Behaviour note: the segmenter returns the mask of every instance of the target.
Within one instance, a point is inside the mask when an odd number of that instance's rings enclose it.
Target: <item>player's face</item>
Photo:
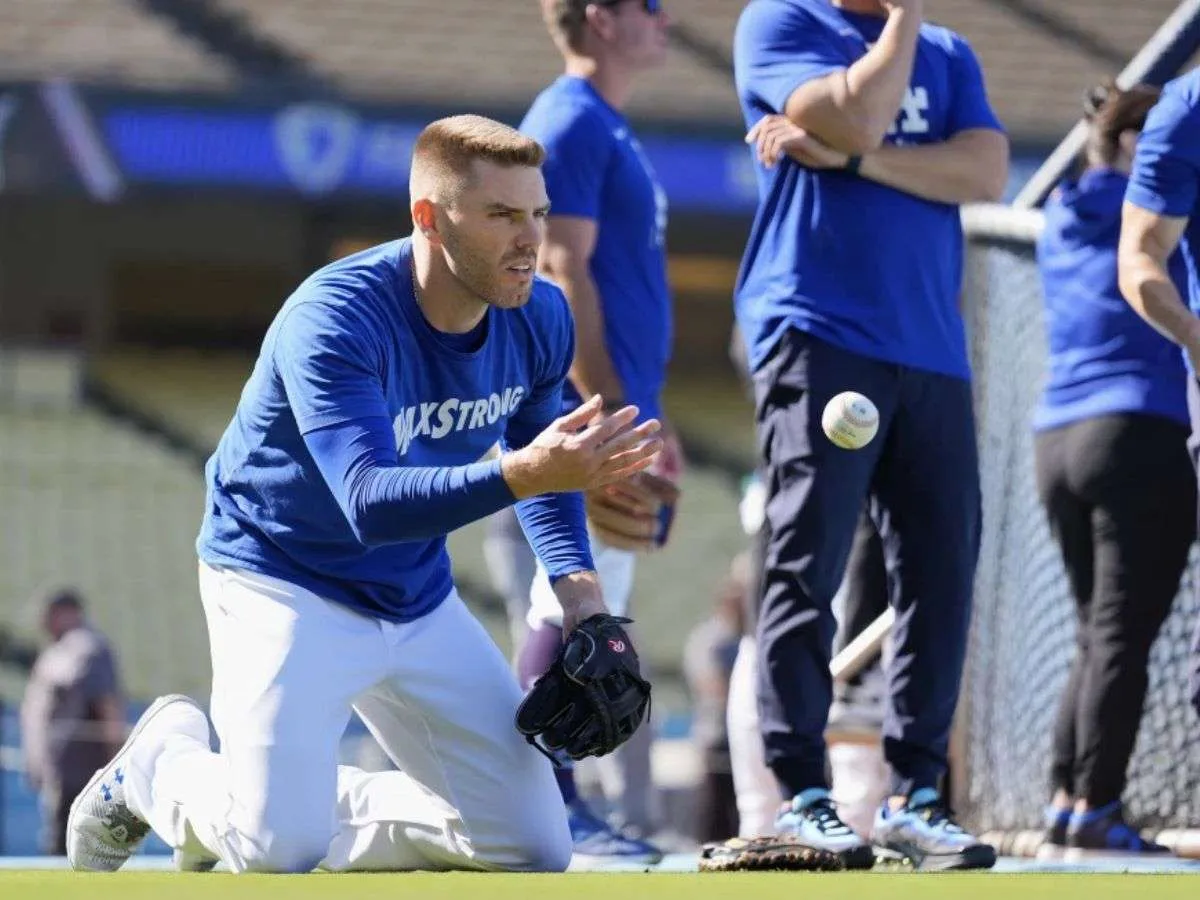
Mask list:
[[[621,57],[632,67],[638,69],[655,68],[665,63],[668,50],[668,29],[670,22],[663,6],[663,0],[620,0],[608,7],[613,15],[615,38],[614,43]]]
[[[450,269],[461,283],[484,302],[500,308],[516,308],[526,303],[531,294],[538,252],[544,239],[549,203],[540,168],[528,166],[502,166],[487,162],[476,162],[473,180],[447,211],[447,221],[441,237]]]

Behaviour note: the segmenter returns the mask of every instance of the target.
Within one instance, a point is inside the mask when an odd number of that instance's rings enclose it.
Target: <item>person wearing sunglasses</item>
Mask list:
[[[565,291],[576,325],[576,354],[563,395],[566,411],[599,394],[607,411],[635,404],[642,419],[661,418],[660,396],[671,351],[672,311],[666,269],[667,197],[623,112],[641,78],[666,63],[669,19],[658,0],[541,0],[544,20],[565,62],[565,72],[537,96],[518,128],[544,145],[547,155],[543,169],[551,208],[539,269]],[[610,610],[618,616],[627,613],[638,554],[662,547],[669,529],[682,456],[667,427],[662,462],[643,476],[585,495],[594,559]],[[623,788],[613,804],[615,825],[596,814],[578,793],[569,759],[558,772],[578,857],[649,863],[661,860],[661,850],[639,837],[653,830],[656,804],[650,773],[651,728],[644,727],[603,765],[616,765]],[[562,613],[545,568],[539,565],[531,590],[527,637],[516,661],[521,680],[527,687],[549,667],[562,644]]]

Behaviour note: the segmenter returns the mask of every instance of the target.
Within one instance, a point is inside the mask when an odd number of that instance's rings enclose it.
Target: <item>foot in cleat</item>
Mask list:
[[[897,865],[925,871],[991,869],[996,863],[996,851],[992,846],[982,843],[957,824],[936,791],[931,789],[920,789],[896,809],[886,802],[877,813],[872,834],[877,862],[883,866]]]
[[[125,743],[107,766],[97,771],[71,805],[67,826],[67,856],[72,869],[90,871],[116,871],[126,862],[150,831],[149,823],[130,804],[131,781],[138,779],[141,783],[140,796],[149,795],[146,783],[167,737],[180,733],[194,734],[207,743],[208,724],[203,712],[191,699],[180,695],[169,695],[156,700],[138,720]]]

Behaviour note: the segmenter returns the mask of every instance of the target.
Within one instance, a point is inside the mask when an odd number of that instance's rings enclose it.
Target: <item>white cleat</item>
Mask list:
[[[67,856],[72,869],[84,871],[116,871],[124,864],[150,831],[150,826],[128,806],[126,794],[126,775],[142,773],[130,771],[133,752],[142,738],[162,741],[163,736],[155,733],[155,720],[166,710],[183,711],[179,705],[184,704],[203,721],[205,732],[208,726],[203,712],[195,702],[186,696],[175,694],[158,698],[140,717],[124,744],[106,767],[100,768],[72,803],[67,824]]]

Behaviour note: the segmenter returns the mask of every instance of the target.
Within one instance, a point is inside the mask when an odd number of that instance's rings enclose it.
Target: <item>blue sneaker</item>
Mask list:
[[[924,788],[912,793],[904,807],[894,811],[886,802],[877,812],[872,833],[877,858],[882,862],[910,866],[917,871],[988,869],[995,865],[997,855],[994,847],[981,842],[955,823],[936,790]]]
[[[1121,803],[1117,801],[1103,807],[1083,813],[1072,813],[1067,831],[1065,859],[1073,861],[1096,856],[1158,856],[1171,854],[1170,848],[1144,838],[1124,820]]]
[[[1044,817],[1045,829],[1042,842],[1037,851],[1037,858],[1044,860],[1061,860],[1066,850],[1068,828],[1072,813],[1071,807],[1057,807],[1049,804],[1044,811]]]
[[[664,852],[648,842],[627,836],[593,813],[580,797],[567,804],[569,825],[574,846],[574,858],[598,862],[623,862],[654,865],[662,860]]]
[[[870,846],[839,817],[829,791],[823,788],[810,788],[795,796],[790,803],[783,806],[775,820],[775,832],[792,836],[807,846],[835,853],[840,857],[845,868],[849,870],[870,869],[874,863],[874,854]]]

